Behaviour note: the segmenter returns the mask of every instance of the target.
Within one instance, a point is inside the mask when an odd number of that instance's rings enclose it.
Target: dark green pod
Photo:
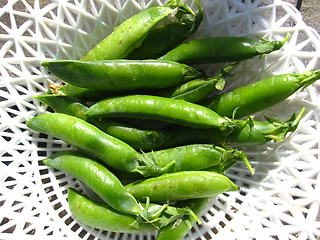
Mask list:
[[[42,65],[59,78],[75,86],[94,89],[119,92],[120,91],[125,91],[141,89],[157,89],[172,86],[182,82],[190,80],[201,76],[203,74],[193,68],[186,65],[168,61],[148,60],[109,60],[90,62],[71,60],[55,60],[43,62]]]
[[[170,51],[158,59],[165,60],[174,61],[187,64],[203,64],[227,62],[236,62],[248,59],[253,57],[272,52],[281,48],[287,40],[289,35],[282,41],[269,41],[262,39],[262,42],[255,41],[248,38],[240,37],[219,37],[207,38],[191,40],[180,45]]]

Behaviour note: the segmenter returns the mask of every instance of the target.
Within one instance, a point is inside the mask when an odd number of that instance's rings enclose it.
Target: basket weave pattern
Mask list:
[[[93,229],[75,221],[69,211],[66,197],[67,189],[72,186],[90,196],[92,194],[87,188],[70,176],[42,165],[41,160],[55,152],[72,148],[59,140],[27,129],[25,122],[37,114],[45,113],[47,109],[31,96],[46,92],[51,82],[61,82],[39,66],[42,61],[50,59],[78,59],[128,17],[148,7],[165,3],[162,1],[113,0],[105,1],[94,0],[54,1],[47,3],[39,0],[29,1],[20,0],[1,4],[0,15],[0,147],[1,154],[0,169],[0,239],[48,239],[52,237],[59,239],[153,239],[156,233],[136,234],[120,234]],[[256,114],[256,119],[263,120],[264,115],[285,120],[295,111],[299,111],[302,106],[306,107],[307,112],[296,132],[292,134],[283,142],[271,143],[252,148],[245,148],[256,170],[255,176],[251,176],[243,164],[236,164],[227,175],[241,187],[240,191],[220,195],[213,199],[201,218],[203,224],[192,229],[186,239],[255,239],[320,239],[320,196],[320,147],[320,84],[316,83],[293,95],[285,101]],[[204,11],[204,21],[193,38],[199,38],[211,36],[244,36],[254,38],[258,36],[271,40],[282,40],[288,32],[292,36],[282,49],[265,56],[243,62],[235,70],[235,76],[229,80],[226,90],[276,74],[293,72],[301,73],[307,70],[320,68],[320,35],[304,23],[299,13],[292,5],[279,1],[201,0]],[[207,71],[215,72],[220,66],[207,66]]]

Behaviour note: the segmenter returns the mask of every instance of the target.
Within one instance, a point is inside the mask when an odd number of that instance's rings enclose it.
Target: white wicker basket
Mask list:
[[[154,0],[106,0],[40,1],[10,0],[6,3],[0,3],[0,78],[0,145],[1,149],[0,176],[0,239],[141,239],[154,239],[155,232],[140,235],[113,233],[90,228],[74,220],[68,208],[66,193],[68,186],[87,191],[85,187],[69,176],[43,166],[41,160],[53,152],[71,148],[63,142],[27,129],[25,121],[46,110],[33,96],[46,91],[50,82],[59,80],[47,76],[46,71],[38,65],[46,59],[79,58],[104,37],[117,25],[128,17],[141,10],[165,2]],[[307,109],[306,114],[296,132],[292,134],[284,141],[246,149],[257,172],[252,177],[242,164],[233,167],[227,174],[241,187],[240,191],[220,195],[214,199],[201,218],[204,223],[200,226],[196,225],[185,239],[308,239],[320,239],[320,156],[320,112],[319,83],[315,83],[287,100],[257,114],[256,119],[261,119],[265,115],[284,120],[303,106]],[[243,62],[235,69],[236,77],[230,80],[227,89],[276,74],[293,72],[300,73],[310,69],[320,69],[320,35],[304,23],[299,12],[291,5],[278,0],[201,0],[205,12],[204,21],[194,38],[229,35],[255,38],[259,36],[273,40],[281,40],[288,32],[292,36],[282,49],[265,56]],[[217,65],[211,67],[214,71]]]

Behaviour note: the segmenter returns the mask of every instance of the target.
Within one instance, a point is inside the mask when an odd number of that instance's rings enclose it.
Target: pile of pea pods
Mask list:
[[[311,70],[301,74],[285,74],[275,76],[219,94],[211,94],[223,90],[225,82],[237,62],[270,53],[279,49],[284,45],[289,36],[281,41],[254,40],[241,37],[221,37],[187,40],[196,31],[204,18],[199,2],[195,1],[197,9],[193,10],[190,6],[178,0],[172,0],[164,5],[149,8],[129,18],[79,60],[55,60],[42,62],[42,66],[66,83],[62,85],[51,84],[47,93],[34,97],[49,106],[52,112],[40,114],[27,122],[27,126],[36,131],[55,137],[73,146],[75,150],[60,151],[43,160],[44,164],[72,175],[98,195],[100,202],[72,189],[67,192],[70,211],[77,220],[92,227],[109,231],[127,233],[140,233],[158,230],[156,239],[182,239],[197,221],[200,225],[199,215],[213,197],[228,191],[236,191],[240,188],[226,175],[226,171],[239,161],[243,161],[250,171],[254,173],[245,152],[236,147],[260,145],[272,141],[283,141],[288,133],[296,130],[304,110],[284,122],[269,118],[264,122],[256,121],[251,117],[254,113],[281,101],[320,78],[320,72]],[[214,76],[208,77],[197,65],[209,63],[229,63]],[[159,21],[171,19],[159,27]]]

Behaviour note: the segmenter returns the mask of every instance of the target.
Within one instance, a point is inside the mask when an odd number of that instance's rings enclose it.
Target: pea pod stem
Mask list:
[[[214,96],[200,103],[216,112],[222,116],[225,116],[237,118],[248,116],[282,101],[289,97],[300,89],[304,89],[319,79],[320,79],[320,71],[309,70],[302,74],[291,73],[278,75],[255,82],[246,86],[239,87],[229,92]]]
[[[186,234],[190,231],[192,225],[196,224],[195,218],[191,218],[187,215],[179,225],[175,224],[177,223],[172,223],[160,229],[156,237],[156,240],[180,240],[184,238]],[[211,198],[199,198],[201,199],[197,199],[187,200],[183,202],[179,203],[179,205],[185,206],[189,206],[192,210],[197,216],[200,216],[203,211],[208,205],[211,200]]]

